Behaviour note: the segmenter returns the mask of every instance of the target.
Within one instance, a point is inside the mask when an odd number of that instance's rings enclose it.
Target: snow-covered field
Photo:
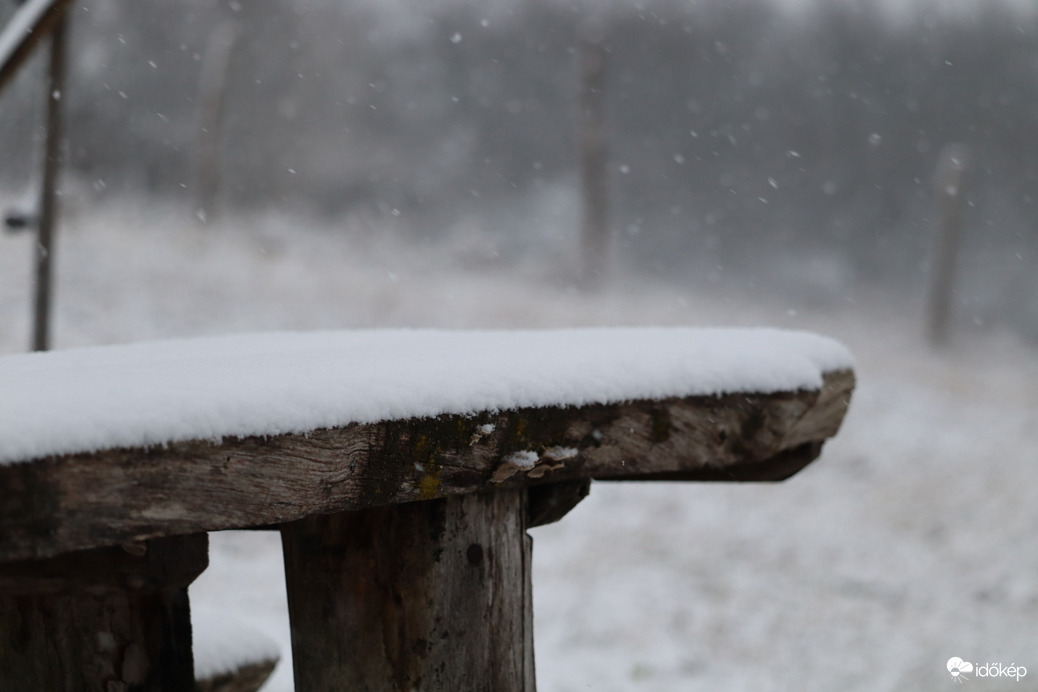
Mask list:
[[[924,350],[913,297],[895,307],[863,298],[822,309],[721,290],[705,293],[623,279],[592,295],[569,288],[566,244],[527,261],[502,262],[487,245],[401,248],[370,229],[301,229],[298,218],[266,218],[204,230],[162,220],[170,213],[70,215],[59,238],[56,347],[257,330],[387,326],[522,327],[649,324],[764,325],[815,330],[842,339],[857,355],[859,387],[844,429],[813,466],[781,485],[596,484],[590,497],[559,524],[534,529],[537,667],[542,692],[633,690],[932,690],[955,684],[944,666],[950,657],[1029,668],[1022,680],[970,676],[967,684],[988,690],[1038,688],[1038,504],[1027,499],[1038,485],[1038,354],[999,335],[967,335],[939,357]],[[193,602],[226,608],[289,647],[278,536],[259,532],[213,535],[211,567],[192,588]],[[0,237],[0,353],[20,352],[28,341],[30,237]],[[291,672],[284,661],[265,690],[291,690]]]

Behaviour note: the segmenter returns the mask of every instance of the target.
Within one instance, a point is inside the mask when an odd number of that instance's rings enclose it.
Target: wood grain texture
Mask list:
[[[525,490],[468,495],[308,518],[285,526],[282,531],[292,632],[295,688],[301,692],[426,690],[430,692],[452,690],[530,692],[534,689],[529,544],[525,529]]]
[[[318,430],[305,434],[179,443],[152,449],[128,449],[48,458],[0,468],[0,562],[52,556],[67,551],[202,531],[275,525],[318,514],[348,511],[465,494],[587,479],[781,480],[808,463],[840,426],[854,385],[853,372],[828,373],[821,390],[681,398],[576,407],[535,408],[395,421]]]
[[[150,592],[172,588],[186,587],[208,567],[208,540],[206,534],[191,536],[179,536],[116,546],[71,552],[53,558],[0,564],[0,595],[32,595],[88,592],[94,594],[121,592]]]
[[[43,690],[59,692],[193,692],[195,686],[187,586],[207,565],[207,536],[203,535],[162,539],[131,547],[133,555],[118,547],[95,550],[28,564],[0,565],[0,690]]]

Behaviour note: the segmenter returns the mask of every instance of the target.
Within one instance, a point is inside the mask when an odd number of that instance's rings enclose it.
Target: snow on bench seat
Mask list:
[[[814,334],[764,329],[601,328],[549,331],[460,331],[404,330],[258,334],[89,348],[0,358],[0,562],[52,556],[71,551],[174,535],[281,524],[309,516],[482,492],[600,479],[761,481],[787,478],[818,456],[823,442],[838,431],[854,384],[850,355],[839,343]],[[537,521],[549,521],[556,511],[548,507]]]
[[[831,339],[808,333],[768,329],[590,328],[565,330],[500,331],[387,330],[253,334],[86,348],[0,357],[0,463],[20,462],[48,456],[187,441],[300,433],[349,424],[543,406],[577,406],[639,399],[819,389],[824,373],[850,369],[853,361],[845,348]]]

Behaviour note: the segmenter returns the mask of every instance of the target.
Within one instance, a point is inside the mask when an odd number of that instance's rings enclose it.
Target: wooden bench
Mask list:
[[[590,480],[778,481],[789,477],[814,459],[842,422],[854,382],[851,359],[839,344],[815,335],[771,330],[709,330],[673,328],[495,332],[377,331],[255,335],[85,349],[0,358],[0,690],[191,690],[194,684],[187,585],[206,568],[208,531],[239,528],[280,529],[283,540],[297,690],[534,690],[529,527],[558,520],[588,493]]]

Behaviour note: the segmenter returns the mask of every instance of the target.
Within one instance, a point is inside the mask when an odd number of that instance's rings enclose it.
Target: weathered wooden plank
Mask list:
[[[56,555],[71,550],[202,531],[282,524],[314,514],[346,511],[463,494],[585,479],[781,480],[817,456],[823,441],[838,431],[855,381],[851,371],[827,374],[822,390],[682,398],[577,407],[535,408],[358,425],[269,438],[227,439],[221,444],[198,441],[145,450],[137,449],[55,457],[0,468],[0,562]]]
[[[187,586],[207,565],[207,536],[201,535],[161,539],[130,547],[132,554],[118,547],[93,550],[27,564],[17,563],[0,566],[0,689],[66,692],[186,692],[195,690]]]
[[[852,371],[841,371],[827,376],[821,390],[809,402],[801,395],[774,400],[768,409],[759,408],[754,398],[740,400],[737,396],[711,413],[705,409],[692,413],[687,410],[676,410],[677,418],[670,420],[671,431],[677,431],[678,446],[692,436],[707,436],[691,446],[705,455],[700,465],[687,464],[685,468],[665,468],[658,463],[647,469],[622,463],[620,471],[596,473],[593,477],[604,480],[668,480],[758,482],[783,481],[798,472],[819,455],[824,441],[836,434],[848,408],[855,381]],[[681,453],[677,447],[672,447],[669,453],[676,457]],[[711,462],[708,457],[715,450],[718,461]]]
[[[309,518],[282,528],[291,625],[296,689],[305,692],[357,689],[370,692],[480,690],[534,691],[529,546],[526,530],[524,490],[462,496]]]
[[[207,537],[205,533],[195,536],[180,536],[103,548],[72,552],[48,559],[0,564],[0,596],[54,594],[88,592],[98,594],[112,592],[139,591],[144,592],[189,585],[208,566]]]

